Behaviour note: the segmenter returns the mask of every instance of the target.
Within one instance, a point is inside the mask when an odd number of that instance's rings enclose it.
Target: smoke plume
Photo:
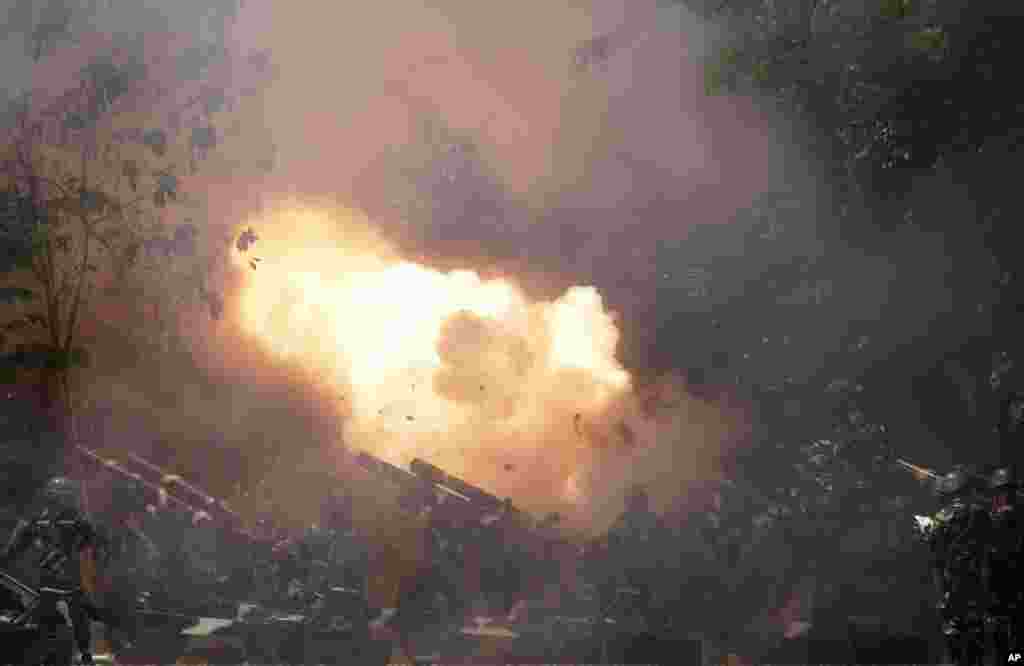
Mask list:
[[[714,302],[688,297],[709,261],[742,250],[741,243],[695,243],[699,229],[737,227],[736,217],[760,192],[795,181],[788,157],[764,113],[740,99],[705,96],[701,59],[709,50],[708,28],[682,10],[647,1],[485,3],[380,1],[358,7],[322,0],[289,4],[249,0],[222,39],[235,53],[266,56],[271,83],[260,89],[241,82],[245,97],[232,101],[222,147],[181,183],[205,208],[164,215],[167,225],[203,215],[200,238],[214,244],[251,226],[261,240],[220,279],[226,297],[224,319],[212,324],[183,307],[176,328],[187,341],[187,360],[123,362],[118,327],[114,309],[97,307],[97,367],[83,390],[110,409],[112,439],[168,441],[175,464],[184,464],[219,487],[288,487],[266,502],[308,516],[316,494],[301,475],[347,464],[341,450],[363,448],[399,463],[419,456],[534,511],[561,510],[589,527],[605,526],[618,511],[627,484],[647,483],[660,509],[681,501],[689,482],[714,476],[720,452],[744,434],[744,411],[705,386],[700,398],[672,364],[652,364],[653,350],[686,350],[687,338],[658,336],[660,323],[674,314],[706,311]],[[147,48],[166,42],[165,66],[178,42],[153,38]],[[274,171],[253,173],[271,153]],[[235,136],[235,125],[260,131]]]
[[[369,219],[348,209],[321,210],[286,201],[252,222],[262,230],[259,268],[244,272],[236,306],[240,330],[281,361],[310,369],[346,418],[342,443],[350,449],[366,450],[400,466],[420,457],[535,512],[560,511],[585,528],[609,522],[628,482],[653,482],[662,501],[671,500],[670,488],[681,480],[698,478],[701,442],[725,440],[731,426],[719,409],[686,395],[679,386],[666,404],[642,404],[631,376],[616,358],[620,334],[597,289],[578,285],[549,301],[531,299],[510,279],[483,279],[472,271],[444,272],[404,260],[373,232]]]

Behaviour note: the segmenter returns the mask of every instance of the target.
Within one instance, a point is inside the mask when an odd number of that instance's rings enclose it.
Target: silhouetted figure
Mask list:
[[[658,577],[662,571],[667,532],[659,516],[651,509],[649,496],[644,488],[635,485],[626,498],[626,509],[609,532],[609,556],[612,560],[617,584],[616,597],[613,603],[620,613],[624,613],[637,620],[647,621],[652,599],[652,593],[657,584]]]
[[[46,603],[65,602],[83,664],[92,664],[91,646],[92,642],[90,620],[110,625],[118,624],[113,616],[95,605],[82,588],[80,562],[87,557],[94,561],[101,542],[99,534],[80,510],[80,489],[76,483],[66,478],[56,478],[47,483],[38,502],[41,507],[33,518],[19,521],[0,557],[0,568],[7,569],[24,554],[34,550],[38,555],[39,589]]]
[[[933,528],[926,535],[931,550],[933,579],[940,599],[938,607],[943,623],[942,629],[951,658],[958,664],[980,663],[985,650],[985,624],[989,602],[985,572],[986,568],[986,552],[993,537],[992,522],[988,508],[979,496],[978,477],[970,470],[958,469],[946,475],[939,483],[937,489],[944,506],[935,516]]]

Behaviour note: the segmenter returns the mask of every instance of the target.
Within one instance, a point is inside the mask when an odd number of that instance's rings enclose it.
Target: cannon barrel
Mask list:
[[[910,471],[920,478],[930,478],[937,481],[943,477],[931,470],[914,464],[902,459],[896,459],[896,463],[905,469]]]
[[[128,453],[127,461],[146,473],[163,486],[170,486],[179,490],[195,499],[202,505],[210,507],[214,506],[230,514],[234,513],[223,500],[219,500],[190,483],[178,475],[172,473],[168,470],[153,463],[133,453]]]
[[[160,495],[161,486],[145,479],[140,475],[126,468],[116,460],[105,458],[95,451],[79,445],[77,449],[84,459],[101,468],[106,469],[118,474],[121,478],[135,482],[141,487],[153,493]],[[201,510],[186,501],[168,494],[166,498],[169,502],[194,513]]]
[[[425,498],[429,496],[435,496],[438,491],[444,496],[458,501],[463,504],[474,504],[470,498],[449,487],[436,484],[430,479],[413,473],[363,451],[357,454],[356,463],[362,468],[375,476],[383,478],[412,494],[419,493]]]
[[[410,493],[421,493],[425,498],[429,495],[435,497],[439,502],[447,498],[455,501],[452,508],[465,517],[476,516],[477,518],[500,511],[504,503],[501,499],[479,488],[445,472],[440,468],[420,459],[413,460],[408,471],[366,452],[359,452],[356,457],[356,463],[365,470],[378,477],[386,479]],[[512,512],[521,522],[529,523],[528,516],[513,507]],[[455,507],[464,507],[460,511]]]
[[[435,486],[452,491],[464,497],[485,511],[493,511],[499,509],[503,501],[491,494],[456,477],[445,472],[440,468],[420,459],[414,459],[410,464],[410,472],[419,478],[423,479]]]
[[[356,457],[357,465],[374,476],[385,480],[397,486],[401,491],[403,498],[400,502],[414,502],[422,508],[436,504],[438,500],[435,487],[428,481],[417,476],[408,471],[366,452],[359,452]]]
[[[403,487],[424,487],[424,481],[412,473],[366,452],[362,451],[357,454],[356,463],[365,470],[377,476],[384,477],[396,484]]]
[[[194,514],[203,513],[223,523],[234,526],[242,522],[241,516],[227,506],[226,502],[212,497],[188,484],[181,485],[167,479],[172,478],[176,481],[180,478],[169,474],[163,469],[137,456],[131,454],[125,459],[112,459],[103,457],[100,453],[81,445],[76,445],[76,451],[89,463],[113,472],[125,480],[133,482],[140,488],[151,494],[153,503],[163,500]],[[197,497],[203,501],[198,503],[193,501]],[[184,493],[180,492],[184,486],[188,490]]]

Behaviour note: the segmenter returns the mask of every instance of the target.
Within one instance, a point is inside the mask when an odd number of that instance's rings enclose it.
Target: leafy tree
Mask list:
[[[835,241],[883,254],[897,230],[916,229],[941,232],[961,263],[974,266],[951,287],[958,302],[957,321],[931,327],[928,345],[914,362],[940,365],[949,371],[933,379],[954,385],[973,417],[959,410],[955,417],[967,425],[942,424],[969,438],[987,437],[998,420],[996,407],[1015,389],[1011,370],[1021,323],[1014,266],[1018,195],[1007,170],[1013,168],[1020,133],[1012,121],[1024,101],[1019,86],[1014,85],[1021,22],[1009,3],[968,4],[959,0],[855,2],[851,0],[768,3],[740,0],[686,1],[692,9],[728,27],[730,36],[708,63],[711,92],[754,92],[783,100],[825,144],[817,154],[823,162],[825,182],[834,192]],[[945,183],[964,187],[971,204],[960,210],[950,207]],[[889,371],[909,371],[910,353],[889,359]],[[1020,456],[1006,437],[999,456],[1008,463]],[[913,189],[932,179],[936,189],[923,196],[911,196]],[[879,324],[871,337],[884,338],[884,329]],[[977,224],[964,224],[964,217],[977,218]]]
[[[913,0],[761,2],[742,0],[683,0],[692,10],[724,26],[727,36],[704,66],[707,94],[753,94],[776,101],[806,129],[834,205],[817,225],[828,246],[819,258],[786,258],[786,266],[770,267],[726,303],[714,293],[723,291],[721,261],[710,267],[716,278],[706,284],[716,306],[699,314],[715,322],[685,322],[688,341],[708,328],[708,343],[690,345],[693,365],[702,366],[701,353],[713,358],[700,374],[711,383],[729,383],[758,408],[756,445],[730,463],[733,491],[749,499],[737,509],[746,528],[733,539],[740,545],[735,576],[742,579],[766,552],[757,545],[756,533],[784,528],[809,537],[796,540],[800,560],[839,561],[837,549],[869,520],[894,527],[887,538],[909,533],[908,503],[925,500],[914,478],[891,465],[890,424],[902,417],[889,385],[937,366],[924,380],[929,384],[954,384],[963,407],[935,417],[950,436],[973,444],[951,455],[978,458],[1002,407],[1003,462],[1019,459],[1020,427],[1010,425],[1014,391],[1018,386],[1021,310],[1017,293],[1015,229],[1020,210],[1013,177],[1020,159],[1014,153],[1020,134],[1012,121],[1024,100],[1015,82],[1021,23],[1008,3],[918,2]],[[851,334],[828,323],[850,321],[832,290],[812,287],[831,281],[837,294],[859,291],[839,259],[851,246],[884,256],[895,236],[908,228],[942,232],[951,252],[972,270],[954,283],[956,310],[929,325],[928,339],[900,349],[884,346],[898,325],[879,317]],[[958,217],[944,183],[963,185],[971,195],[971,208]],[[826,363],[806,352],[810,342],[829,349]],[[893,439],[892,445],[915,455],[926,447]],[[887,313],[910,304],[891,295]],[[684,262],[665,253],[666,272]],[[922,182],[935,183],[924,195],[911,195]],[[769,216],[787,226],[786,210]],[[768,513],[788,519],[759,519]],[[754,529],[753,520],[772,527]],[[991,309],[991,318],[976,314]]]
[[[211,275],[225,259],[230,239],[200,239],[203,227],[191,217],[203,206],[183,191],[183,183],[219,144],[216,124],[229,105],[226,98],[239,94],[206,77],[166,80],[153,77],[141,56],[144,36],[127,42],[129,57],[100,55],[78,71],[78,87],[55,96],[44,91],[23,96],[11,104],[0,144],[0,279],[4,280],[0,298],[7,304],[0,343],[5,374],[27,372],[39,378],[52,404],[60,404],[69,415],[73,405],[72,369],[88,363],[88,353],[81,337],[82,324],[102,297],[113,295],[153,305],[160,335],[165,335],[172,312],[189,298],[198,297],[216,319],[224,309]],[[173,119],[195,113],[190,132],[180,132]]]
[[[80,92],[65,111],[64,127],[80,135],[73,150],[45,150],[41,123],[32,119],[31,106],[25,101],[7,142],[3,173],[6,180],[4,229],[13,280],[36,287],[32,290],[19,286],[7,288],[8,299],[25,303],[38,300],[39,305],[20,308],[19,317],[4,323],[6,331],[19,332],[25,344],[6,360],[42,372],[58,384],[64,404],[70,406],[69,368],[82,363],[84,355],[77,338],[82,315],[92,297],[101,251],[113,254],[123,252],[121,240],[132,232],[144,195],[125,200],[117,196],[117,188],[98,174],[92,149],[98,137],[97,123],[121,90],[112,87],[109,72],[97,67],[82,70]]]
[[[1007,3],[969,4],[955,0],[913,1],[746,2],[742,0],[692,0],[684,4],[726,26],[728,36],[705,65],[707,94],[753,94],[776,101],[805,128],[835,205],[815,224],[828,246],[819,255],[769,268],[726,303],[721,297],[709,311],[714,325],[686,320],[687,339],[708,328],[710,343],[691,346],[692,363],[699,366],[702,352],[713,358],[702,374],[712,383],[729,383],[757,409],[754,445],[729,461],[725,494],[740,498],[722,512],[734,516],[709,537],[720,549],[719,561],[736,563],[717,572],[724,581],[750,581],[766,558],[785,591],[817,561],[819,578],[836,582],[854,576],[858,585],[883,575],[926,598],[916,579],[925,573],[923,554],[914,550],[909,519],[917,504],[931,504],[927,484],[892,463],[896,451],[929,466],[993,456],[990,428],[1000,430],[999,462],[1020,462],[1020,332],[1022,327],[1015,233],[1021,210],[1017,188],[1019,130],[1012,121],[1024,101],[1014,70],[1021,57],[1017,14]],[[892,289],[884,313],[848,332],[845,309],[859,291],[860,274],[845,269],[841,260],[851,246],[885,257],[896,238],[920,239],[917,230],[940,233],[957,264],[970,267],[944,283],[956,308],[931,320],[926,333],[901,348],[888,341],[900,337],[901,308],[913,307],[918,290]],[[947,452],[933,442],[901,441],[896,422],[909,420],[900,411],[928,419],[938,438],[966,444]],[[914,375],[930,402],[919,408],[891,386],[909,386]],[[750,584],[741,593],[752,608],[781,603]],[[717,275],[729,271],[716,262],[708,292],[726,291]],[[970,204],[958,209],[950,186],[963,187]],[[914,282],[917,266],[909,265],[900,272],[900,282]],[[787,226],[786,210],[768,216]],[[827,358],[806,351],[812,346],[828,349]],[[684,263],[666,253],[664,266]],[[830,281],[831,290],[803,289]],[[786,543],[781,556],[770,544]]]

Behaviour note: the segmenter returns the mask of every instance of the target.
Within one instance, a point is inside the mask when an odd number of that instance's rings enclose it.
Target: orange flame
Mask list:
[[[523,502],[546,497],[545,508],[554,508],[551,501],[575,503],[584,499],[578,472],[586,460],[585,447],[573,426],[574,415],[599,415],[631,391],[631,378],[614,356],[620,335],[596,288],[575,286],[554,302],[532,302],[512,281],[485,280],[470,270],[444,273],[401,259],[356,212],[285,208],[257,222],[259,269],[247,271],[239,305],[242,328],[273,352],[319,374],[326,384],[336,389],[348,412],[345,437],[348,447],[367,450],[398,465],[419,456],[484,487]],[[238,254],[238,266],[246,267],[248,257]]]

